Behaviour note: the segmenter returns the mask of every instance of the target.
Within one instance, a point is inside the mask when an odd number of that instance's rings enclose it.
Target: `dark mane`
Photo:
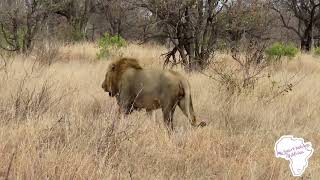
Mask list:
[[[110,68],[109,69],[112,73],[114,75],[110,76],[112,77],[112,80],[111,80],[116,87],[117,87],[123,74],[127,69],[132,68],[136,70],[141,70],[143,69],[138,62],[138,60],[133,58],[121,58],[114,61],[110,64]]]
[[[128,58],[124,57],[126,58],[121,58],[117,60],[113,63],[115,66],[115,68],[118,72],[122,72],[128,68],[133,68],[138,70],[142,70],[142,68],[139,63],[137,59],[132,58]]]

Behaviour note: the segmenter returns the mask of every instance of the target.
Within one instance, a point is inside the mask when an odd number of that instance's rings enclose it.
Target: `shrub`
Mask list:
[[[45,65],[51,65],[59,59],[59,47],[57,44],[51,43],[47,43],[49,44],[42,44],[38,47],[35,50],[34,56],[36,61]]]
[[[125,47],[127,43],[126,42],[123,38],[117,35],[113,36],[108,34],[109,33],[105,33],[101,39],[98,42],[99,51],[97,55],[98,59],[109,57],[112,54],[110,53],[115,53],[119,51],[122,47]]]
[[[292,58],[296,56],[296,54],[300,51],[294,45],[290,44],[286,45],[288,44],[278,43],[274,43],[270,48],[266,49],[265,53],[266,51],[267,56],[272,59],[278,61],[283,57],[287,57],[291,59]]]
[[[320,56],[320,47],[318,47],[314,49],[314,53],[315,55]]]

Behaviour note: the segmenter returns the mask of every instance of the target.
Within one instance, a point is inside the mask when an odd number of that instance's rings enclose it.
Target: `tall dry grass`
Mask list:
[[[6,67],[0,59],[0,179],[201,179],[293,179],[286,160],[275,158],[273,149],[275,141],[282,135],[291,134],[312,142],[315,151],[309,162],[309,166],[303,175],[304,179],[317,179],[320,175],[320,132],[320,67],[319,60],[309,55],[302,55],[271,72],[271,77],[261,79],[251,93],[231,94],[219,83],[201,74],[185,74],[191,82],[194,105],[198,118],[208,122],[208,126],[201,129],[192,129],[187,120],[180,111],[175,111],[175,131],[169,138],[163,125],[161,112],[157,111],[155,121],[143,112],[135,112],[126,119],[118,120],[116,116],[116,102],[104,93],[101,87],[108,61],[97,61],[95,58],[97,50],[93,44],[81,44],[79,45],[58,47],[56,60],[49,65],[40,61],[47,56],[35,56],[25,57],[21,56],[9,57]],[[125,56],[140,58],[144,67],[159,68],[163,67],[158,57],[166,50],[160,46],[144,46],[131,45],[123,51]],[[292,91],[279,93],[279,87],[287,82],[300,82],[295,84]],[[226,55],[218,55],[220,60],[228,62],[230,58]],[[213,73],[208,70],[207,74]]]

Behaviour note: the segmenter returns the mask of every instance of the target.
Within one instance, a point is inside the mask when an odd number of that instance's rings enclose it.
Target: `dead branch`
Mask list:
[[[171,64],[171,67],[173,67],[179,64],[181,62],[180,60],[177,64],[176,54],[178,50],[177,46],[176,48],[175,46],[172,50],[167,53],[160,55],[165,57],[165,59],[163,67],[164,68],[169,64]]]

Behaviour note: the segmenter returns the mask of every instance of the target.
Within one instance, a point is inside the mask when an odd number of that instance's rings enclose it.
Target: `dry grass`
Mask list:
[[[287,161],[275,158],[273,149],[275,141],[282,135],[291,134],[312,142],[315,151],[309,162],[309,166],[304,175],[308,179],[317,179],[320,175],[319,153],[320,131],[320,67],[319,60],[309,55],[303,55],[282,67],[272,72],[271,80],[267,78],[261,79],[253,92],[231,96],[216,82],[201,74],[185,75],[190,79],[196,112],[199,118],[208,122],[209,126],[202,129],[193,129],[179,110],[175,115],[175,131],[169,138],[163,126],[161,112],[156,113],[156,121],[152,120],[143,112],[136,112],[124,120],[118,120],[115,114],[116,110],[115,101],[107,96],[100,87],[108,61],[95,61],[97,49],[91,44],[60,47],[58,61],[49,66],[45,66],[31,59],[18,56],[8,59],[12,62],[3,69],[0,58],[0,117],[0,179],[167,179],[288,179],[292,178]],[[131,45],[123,51],[125,55],[139,58],[145,67],[162,67],[159,56],[166,49],[158,46],[141,47],[136,45]],[[300,81],[290,92],[278,95],[277,87],[287,80],[295,82]],[[220,55],[221,59],[228,61],[228,56]],[[277,82],[273,88],[271,81]]]

